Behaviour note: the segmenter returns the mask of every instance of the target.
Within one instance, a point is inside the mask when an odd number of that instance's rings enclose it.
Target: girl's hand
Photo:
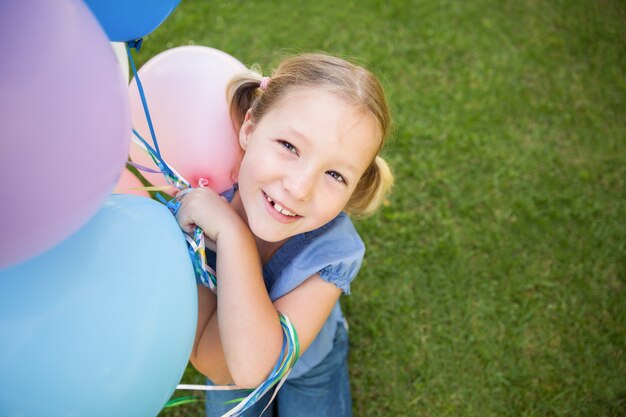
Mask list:
[[[222,197],[209,188],[194,188],[178,194],[176,198],[181,204],[176,215],[176,219],[183,231],[187,233],[193,233],[196,226],[201,227],[206,237],[213,245],[217,242],[220,232],[236,223],[241,221],[238,215]]]

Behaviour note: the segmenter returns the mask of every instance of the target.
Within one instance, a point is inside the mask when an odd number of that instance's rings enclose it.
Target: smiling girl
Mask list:
[[[345,60],[321,54],[306,54],[285,60],[270,78],[251,71],[231,81],[228,91],[233,122],[238,134],[243,158],[236,174],[236,186],[223,197],[206,188],[193,189],[182,196],[177,219],[183,231],[192,232],[196,225],[203,229],[208,247],[215,251],[218,290],[216,294],[199,285],[199,312],[197,332],[191,359],[192,364],[215,384],[234,384],[241,388],[254,388],[266,379],[279,358],[283,337],[278,311],[289,318],[298,333],[301,356],[265,416],[352,416],[347,366],[347,328],[338,301],[341,294],[347,292],[361,265],[365,248],[348,215],[368,215],[380,206],[394,179],[379,154],[388,132],[390,116],[381,86],[370,72]],[[207,416],[219,415],[231,407],[224,401],[245,396],[240,391],[210,392],[207,403]],[[245,415],[258,416],[268,402],[267,397]]]

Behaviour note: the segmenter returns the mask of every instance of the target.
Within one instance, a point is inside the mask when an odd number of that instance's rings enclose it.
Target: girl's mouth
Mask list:
[[[274,210],[282,215],[290,218],[294,218],[301,217],[301,216],[276,202],[264,192],[263,194],[265,199]]]

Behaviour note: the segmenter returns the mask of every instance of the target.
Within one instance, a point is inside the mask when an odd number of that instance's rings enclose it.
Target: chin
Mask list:
[[[260,229],[251,225],[251,230],[254,236],[263,241],[270,243],[276,243],[281,242],[293,236],[294,234],[287,235],[278,233],[274,231],[267,230],[262,228]]]

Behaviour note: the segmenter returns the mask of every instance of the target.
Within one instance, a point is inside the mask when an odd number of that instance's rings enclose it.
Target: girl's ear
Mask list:
[[[254,128],[254,124],[252,123],[251,116],[251,110],[249,109],[246,113],[244,120],[239,132],[239,143],[242,150],[245,151],[247,150],[249,136],[251,135]]]

